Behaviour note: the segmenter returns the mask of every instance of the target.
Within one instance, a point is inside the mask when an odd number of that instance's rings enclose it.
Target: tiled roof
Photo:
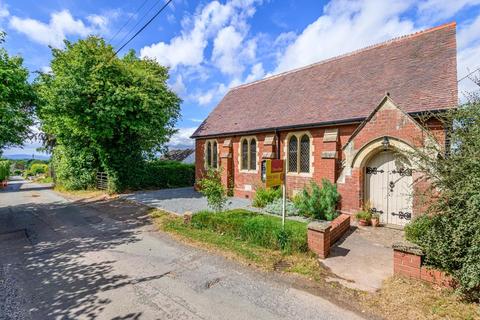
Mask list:
[[[161,158],[163,160],[169,160],[180,161],[180,162],[184,160],[192,154],[193,154],[195,150],[193,149],[176,149],[174,150],[170,150],[164,154]]]
[[[458,103],[456,57],[456,23],[449,23],[444,25],[368,47],[354,52],[247,84],[231,89],[191,137],[210,136],[279,129],[298,126],[321,125],[351,121],[359,121],[367,117],[378,104],[387,92],[401,109],[409,113],[444,109],[453,107]]]

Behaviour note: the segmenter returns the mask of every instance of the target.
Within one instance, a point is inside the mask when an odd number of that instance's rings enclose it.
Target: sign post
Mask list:
[[[283,228],[285,223],[286,209],[286,195],[285,172],[285,164],[284,160],[280,159],[267,159],[262,161],[262,167],[261,165],[262,173],[262,180],[265,184],[266,188],[277,187],[282,187],[282,195],[283,199],[282,204],[282,226]]]

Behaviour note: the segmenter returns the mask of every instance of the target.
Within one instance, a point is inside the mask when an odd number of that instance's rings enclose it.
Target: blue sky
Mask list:
[[[457,21],[458,49],[458,72],[459,78],[480,66],[480,0],[425,0],[421,1],[365,0],[316,1],[312,0],[269,0],[197,1],[176,0],[120,54],[124,54],[130,48],[135,49],[138,55],[155,58],[162,64],[170,67],[170,86],[183,98],[182,117],[177,126],[179,131],[171,140],[172,147],[192,144],[188,137],[231,87],[283,71],[298,67],[396,37],[451,21]],[[111,43],[117,48],[132,29],[136,30],[160,7],[166,0],[139,0],[123,1],[91,0],[0,0],[0,28],[7,32],[6,48],[12,54],[21,54],[31,72],[38,70],[48,71],[51,54],[48,46],[62,47],[63,39],[73,40],[92,34],[100,35],[109,40],[116,34]],[[31,155],[39,145],[35,142],[28,142],[24,147],[5,150],[4,154],[26,153]],[[460,82],[460,91],[467,91],[475,88],[470,78]]]

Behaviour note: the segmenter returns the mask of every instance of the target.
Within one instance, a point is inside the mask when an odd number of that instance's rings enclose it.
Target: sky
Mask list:
[[[480,0],[425,0],[421,1],[367,0],[343,0],[331,1],[309,0],[257,0],[201,1],[175,0],[119,54],[124,54],[131,48],[141,57],[149,57],[170,68],[169,86],[182,98],[182,117],[177,124],[178,132],[169,142],[170,149],[194,145],[189,137],[222,98],[230,88],[288,70],[306,65],[390,39],[453,21],[457,21],[458,79],[480,67]],[[0,0],[0,30],[7,32],[6,47],[10,54],[17,54],[24,57],[24,64],[32,73],[32,80],[36,71],[48,71],[52,48],[62,48],[64,38],[73,41],[91,34],[102,36],[117,49],[164,4],[165,0],[138,0],[122,1],[100,0]],[[30,140],[21,148],[6,149],[3,154],[34,154],[40,143]],[[459,83],[460,96],[476,87],[468,77]]]

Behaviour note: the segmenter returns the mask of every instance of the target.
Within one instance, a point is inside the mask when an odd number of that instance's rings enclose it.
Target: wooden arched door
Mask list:
[[[383,151],[374,156],[368,163],[365,169],[365,200],[370,202],[371,210],[380,214],[380,219],[382,223],[387,224],[404,225],[411,220],[413,203],[412,198],[412,171],[408,160],[391,151]]]

